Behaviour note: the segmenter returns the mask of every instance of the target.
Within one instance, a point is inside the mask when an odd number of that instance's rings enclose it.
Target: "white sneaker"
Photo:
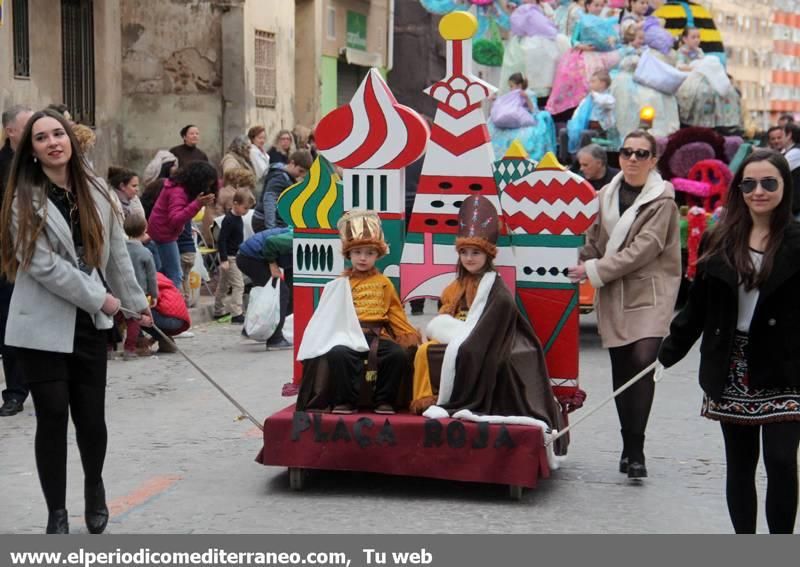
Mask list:
[[[175,336],[174,338],[179,339],[183,339],[194,338],[195,336],[194,332],[189,331],[185,331]]]

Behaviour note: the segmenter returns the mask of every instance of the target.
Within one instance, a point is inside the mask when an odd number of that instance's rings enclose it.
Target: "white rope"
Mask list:
[[[601,408],[620,394],[629,388],[648,373],[654,369],[656,370],[654,377],[655,382],[660,381],[663,376],[664,367],[657,360],[645,368],[608,396],[597,406],[583,415],[573,423],[570,424],[562,430],[558,431],[546,441],[545,446],[548,446],[561,437],[565,435],[576,426],[592,415]]]
[[[176,351],[180,354],[205,378],[224,396],[241,412],[240,418],[245,417],[258,427],[262,431],[264,430],[263,425],[234,398],[207,373],[176,345],[174,341],[162,331],[153,323],[152,327],[161,337],[169,342],[175,347]],[[141,319],[141,314],[133,312],[124,308],[119,308],[126,316],[137,319]]]

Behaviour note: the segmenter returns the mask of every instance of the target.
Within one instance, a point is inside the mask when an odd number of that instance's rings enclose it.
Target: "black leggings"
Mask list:
[[[616,397],[615,401],[620,423],[623,442],[623,456],[637,462],[643,462],[644,456],[643,452],[645,431],[654,396],[655,385],[652,371]],[[662,342],[662,338],[645,338],[624,346],[609,348],[612,370],[612,378],[614,391],[656,360],[659,348]]]
[[[95,485],[101,481],[107,443],[107,432],[104,413],[105,386],[81,384],[68,381],[30,383],[30,389],[36,412],[37,426],[35,437],[35,456],[41,485],[49,512],[65,508],[67,476],[67,435],[68,417],[70,413],[75,427],[77,442],[84,471],[86,485]]]
[[[766,517],[770,533],[789,534],[793,532],[798,502],[798,468],[797,455],[800,442],[800,421],[774,423],[761,426],[721,423],[725,444],[727,470],[726,485],[726,495],[729,512],[735,533],[756,533],[757,503],[755,473],[759,458],[759,433],[763,438],[763,452],[767,478]]]

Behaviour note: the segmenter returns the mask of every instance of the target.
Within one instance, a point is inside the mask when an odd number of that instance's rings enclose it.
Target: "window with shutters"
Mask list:
[[[13,39],[14,73],[15,77],[30,78],[30,49],[28,0],[13,0],[12,5],[13,27]]]
[[[95,79],[94,54],[93,0],[61,0],[63,85],[64,101],[75,121],[87,125],[95,125]]]
[[[277,91],[276,78],[276,38],[275,33],[259,30],[255,30],[255,91],[256,107],[275,107]]]

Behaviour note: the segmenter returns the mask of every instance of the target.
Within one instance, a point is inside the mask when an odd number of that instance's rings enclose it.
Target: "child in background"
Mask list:
[[[597,137],[616,138],[615,117],[615,99],[609,90],[611,79],[609,73],[605,71],[596,71],[590,79],[590,92],[580,104],[567,126],[569,153],[574,154],[581,147],[589,143],[586,138]]]
[[[220,260],[220,277],[215,296],[214,317],[219,318],[228,314],[224,312],[224,302],[229,286],[232,290],[230,306],[231,324],[244,324],[243,306],[244,280],[236,262],[236,256],[240,246],[244,240],[244,226],[242,218],[253,205],[255,200],[251,189],[238,189],[234,196],[232,209],[226,214],[221,226],[218,242],[218,248]]]
[[[539,111],[535,101],[535,93],[528,89],[528,82],[520,72],[510,75],[508,82],[509,91],[496,99],[492,105],[488,127],[496,159],[502,159],[513,141],[518,139],[533,160],[540,160],[548,151],[556,151],[555,128],[552,117],[547,111]]]
[[[126,244],[133,267],[137,282],[141,288],[150,299],[151,308],[156,305],[158,298],[158,291],[155,262],[151,253],[145,246],[147,223],[143,215],[135,214],[129,214],[125,219],[123,227],[128,237]],[[144,356],[149,355],[149,350],[137,350],[140,328],[139,319],[126,318],[127,331],[124,346],[123,358],[127,360],[134,359],[140,354]]]
[[[304,332],[297,358],[303,361],[303,376],[296,408],[305,411],[331,411],[337,414],[354,414],[361,395],[364,365],[366,360],[366,382],[373,385],[372,402],[376,414],[393,414],[401,381],[412,369],[405,347],[420,344],[420,335],[409,322],[392,282],[375,267],[376,260],[388,253],[379,217],[374,211],[350,210],[342,216],[338,224],[342,245],[342,253],[352,264],[352,268],[325,286],[319,305]]]
[[[622,13],[620,21],[620,32],[623,36],[626,33],[628,28],[632,26],[638,29],[643,29],[645,18],[651,8],[649,4],[648,0],[629,0],[626,10]]]
[[[701,41],[700,30],[693,27],[688,27],[683,30],[679,39],[680,45],[677,51],[677,66],[680,70],[687,71],[692,71],[691,62],[704,58],[704,52],[700,47]]]

